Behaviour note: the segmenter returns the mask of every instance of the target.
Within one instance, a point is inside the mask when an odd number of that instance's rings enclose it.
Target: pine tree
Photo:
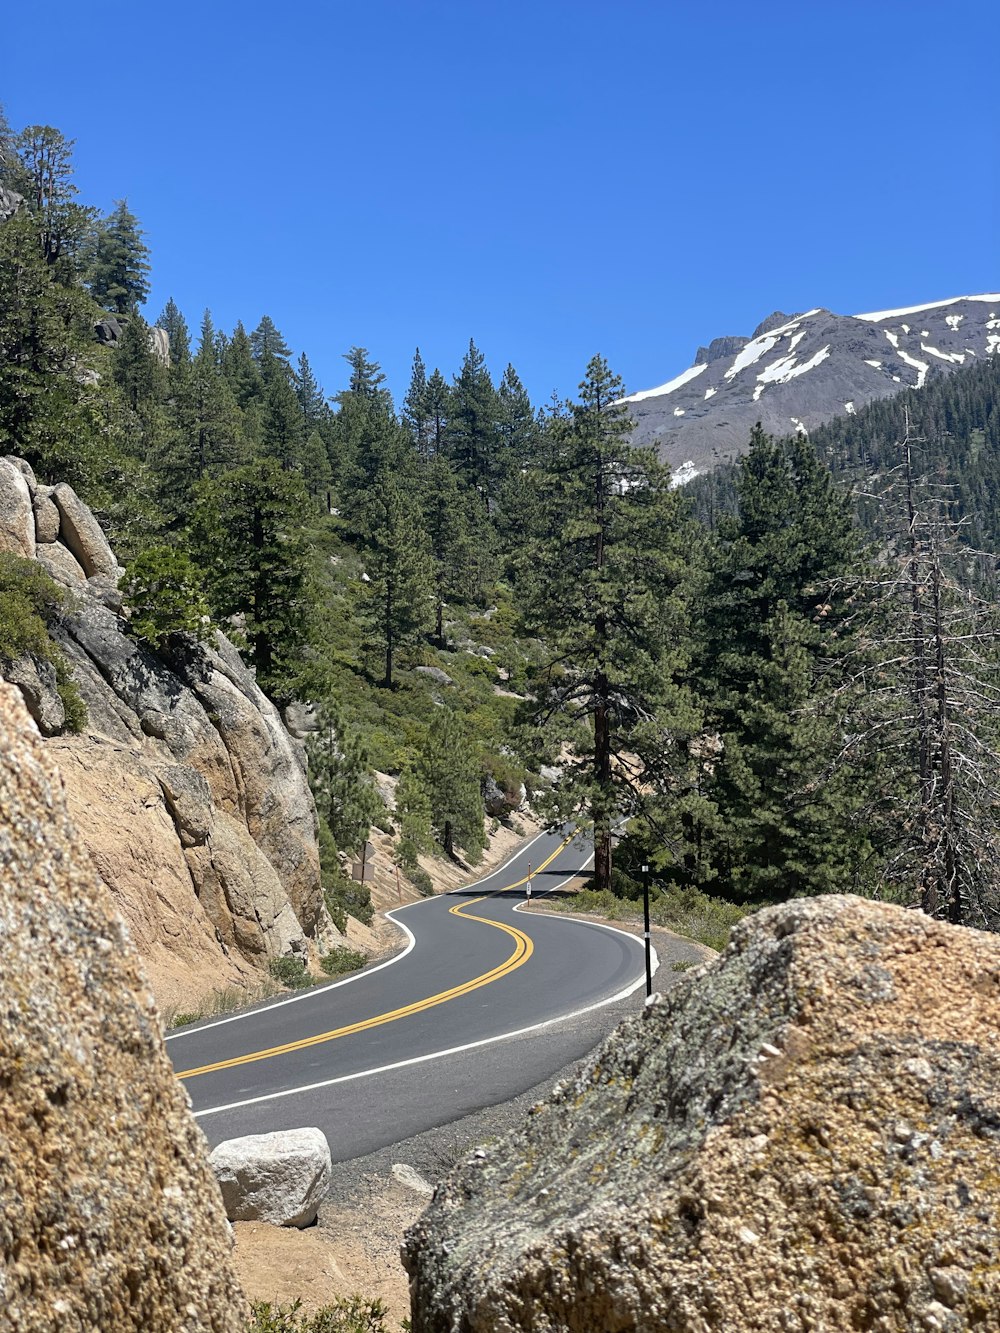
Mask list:
[[[448,417],[449,393],[447,384],[439,369],[435,368],[427,382],[426,391],[426,405],[428,440],[429,440],[428,452],[438,455],[444,451]]]
[[[282,700],[291,697],[302,649],[311,636],[311,610],[306,583],[306,550],[300,522],[307,502],[301,479],[294,473],[284,472],[275,460],[266,459],[202,480],[195,489],[195,509],[192,526],[192,552],[205,574],[207,590],[217,619],[240,617],[248,654],[263,688]]]
[[[148,275],[150,271],[149,254],[138,220],[123,199],[116,202],[115,210],[98,223],[89,247],[88,284],[92,296],[103,309],[124,315],[134,312],[148,297],[150,286]]]
[[[14,147],[20,164],[14,187],[26,197],[28,208],[35,221],[37,238],[45,263],[56,267],[59,279],[71,284],[76,280],[78,260],[92,226],[94,210],[75,203],[77,189],[73,182],[72,150],[75,143],[50,126],[33,125],[24,128],[15,138]]]
[[[325,511],[326,503],[326,495],[332,484],[333,477],[325,442],[319,432],[314,430],[307,438],[301,452],[300,469],[309,494],[320,499]]]
[[[385,376],[378,362],[370,360],[365,347],[352,346],[344,356],[351,369],[348,392],[358,398],[372,402],[378,402],[384,410],[392,411],[392,401],[385,387]]]
[[[197,355],[205,363],[217,368],[221,366],[221,358],[218,337],[210,310],[206,308],[203,315],[200,327]]]
[[[115,347],[111,365],[112,377],[132,411],[138,414],[150,412],[162,399],[166,389],[166,372],[151,349],[148,326],[141,316],[135,313],[125,326],[121,337]]]
[[[385,689],[393,688],[395,667],[400,649],[413,643],[429,628],[431,617],[432,563],[423,529],[421,513],[411,494],[400,486],[397,476],[392,471],[380,471],[366,497],[365,528],[369,549],[367,570],[370,580],[366,587],[366,606],[371,646],[381,653],[384,666],[382,684]]]
[[[398,481],[412,476],[417,457],[407,434],[396,418],[390,393],[384,388],[385,377],[378,363],[369,359],[366,349],[354,347],[345,355],[351,368],[349,388],[336,396],[338,409],[329,426],[329,445],[341,507],[354,531],[360,533],[363,529],[367,497],[379,473],[393,474]]]
[[[87,365],[92,344],[92,304],[83,292],[57,282],[38,245],[36,221],[30,214],[22,211],[0,226],[0,444],[42,466],[88,445],[82,418],[88,391],[79,371]]]
[[[812,705],[818,689],[830,690],[836,678],[835,654],[848,650],[849,578],[860,556],[849,504],[806,439],[772,440],[757,427],[752,435],[749,453],[740,461],[736,485],[738,516],[722,520],[710,556],[710,574],[701,602],[701,645],[696,673],[705,708],[705,734],[720,739],[709,791],[713,814],[688,826],[689,857],[696,845],[700,873],[713,875],[737,898],[758,900],[858,887],[852,878],[862,857],[855,814],[858,794],[855,778],[831,770],[841,744],[839,732]]]
[[[520,545],[536,531],[538,518],[536,490],[529,479],[529,467],[539,446],[540,429],[527,394],[514,368],[508,364],[498,392],[498,451],[494,489],[496,500],[493,510],[493,518],[501,546],[508,554],[516,552]]]
[[[528,622],[546,641],[547,660],[534,685],[538,722],[559,718],[572,725],[575,753],[556,794],[556,812],[563,817],[583,811],[594,824],[596,883],[601,890],[611,886],[613,828],[618,820],[642,811],[645,791],[663,788],[677,752],[676,735],[692,728],[691,711],[675,680],[685,664],[687,567],[683,501],[671,487],[668,471],[650,453],[629,445],[632,423],[620,403],[622,385],[601,357],[594,357],[571,415],[554,420],[547,434],[546,456],[534,474],[541,498],[545,535],[531,543],[523,563]]]
[[[256,360],[260,362],[267,353],[282,358],[288,358],[291,354],[291,350],[282,335],[268,315],[263,315],[257,327],[250,336],[251,347]]]
[[[367,839],[372,825],[385,811],[385,806],[370,777],[371,758],[359,737],[348,727],[342,713],[327,699],[317,709],[317,730],[307,738],[306,747],[309,764],[309,781],[318,812],[324,820],[338,848],[351,853],[358,851]]]
[[[202,326],[198,352],[189,365],[180,362],[171,372],[169,426],[156,451],[153,462],[159,486],[161,506],[171,526],[181,526],[188,521],[193,506],[195,485],[202,478],[247,463],[249,452],[243,429],[243,420],[229,383],[220,370],[217,359],[217,342],[210,316],[207,311]]]
[[[296,394],[302,414],[304,426],[307,434],[314,430],[327,414],[326,400],[313,372],[305,352],[300,355],[294,385]]]
[[[261,406],[262,412],[262,451],[268,456],[277,458],[285,470],[300,467],[305,428],[302,412],[294,387],[292,371],[285,360],[265,349],[259,359],[262,388]]]
[[[443,621],[445,607],[452,599],[463,600],[472,595],[476,586],[473,542],[470,537],[463,496],[453,471],[444,458],[434,457],[424,465],[421,476],[425,530],[429,540],[434,573],[435,636],[442,647],[444,642]]]
[[[474,739],[455,712],[447,708],[438,710],[415,762],[414,776],[426,795],[432,832],[447,855],[453,858],[459,845],[475,863],[486,843],[480,767]]]
[[[418,347],[414,354],[410,385],[403,404],[402,420],[408,431],[416,451],[421,458],[428,458],[432,454],[431,421],[428,409],[428,387],[425,366]]]
[[[191,359],[190,334],[184,317],[174,300],[170,298],[156,322],[156,326],[164,330],[167,334],[169,344],[171,367],[189,364]]]
[[[482,354],[471,339],[469,347],[450,394],[446,441],[448,456],[465,484],[479,494],[484,506],[488,506],[494,488],[498,429],[498,405],[497,396]]]

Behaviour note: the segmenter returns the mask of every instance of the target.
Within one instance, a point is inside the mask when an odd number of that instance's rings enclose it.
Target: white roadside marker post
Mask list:
[[[530,863],[528,863],[526,882],[526,900],[530,905],[532,893],[531,866]]]

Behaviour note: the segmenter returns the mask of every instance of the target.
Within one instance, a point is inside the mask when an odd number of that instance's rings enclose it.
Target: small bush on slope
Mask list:
[[[87,711],[62,653],[49,634],[49,626],[56,621],[66,600],[66,594],[38,563],[6,552],[0,552],[0,667],[26,655],[51,665],[55,673],[57,691],[62,702],[65,715],[65,730],[80,732],[87,721]]]
[[[275,1305],[269,1302],[254,1302],[251,1306],[251,1319],[247,1326],[247,1333],[386,1333],[387,1308],[379,1300],[369,1301],[358,1296],[340,1299],[309,1315],[301,1313],[301,1303],[298,1299],[289,1304]]]

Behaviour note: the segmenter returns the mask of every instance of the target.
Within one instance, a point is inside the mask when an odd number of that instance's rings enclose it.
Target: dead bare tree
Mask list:
[[[874,877],[876,893],[921,907],[927,914],[978,927],[1000,931],[1000,610],[990,594],[999,558],[961,545],[961,523],[949,515],[949,489],[918,473],[914,454],[920,441],[910,435],[908,420],[897,469],[877,489],[887,540],[869,576],[857,584],[858,622],[850,670],[834,692],[833,705],[840,709],[845,736],[842,760],[855,766],[869,787],[864,812],[879,865]]]

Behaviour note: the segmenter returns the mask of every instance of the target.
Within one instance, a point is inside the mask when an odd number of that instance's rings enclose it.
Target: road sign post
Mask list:
[[[642,864],[643,884],[644,938],[646,982],[646,995],[648,999],[652,992],[651,949],[649,888],[649,864]]]
[[[532,893],[531,866],[529,862],[528,864],[526,882],[526,899],[530,904]]]

